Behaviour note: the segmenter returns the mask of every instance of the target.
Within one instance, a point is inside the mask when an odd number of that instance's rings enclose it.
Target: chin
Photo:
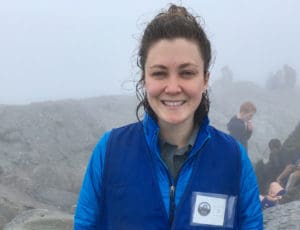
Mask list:
[[[165,122],[173,125],[177,125],[185,122],[185,119],[184,119],[177,117],[170,117],[162,120]]]

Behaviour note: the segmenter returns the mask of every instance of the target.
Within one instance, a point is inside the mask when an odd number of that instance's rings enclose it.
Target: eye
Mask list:
[[[189,70],[184,70],[180,72],[180,75],[185,78],[189,78],[195,76],[196,75],[195,71]]]
[[[168,74],[164,71],[155,71],[151,73],[151,77],[152,76],[156,78],[162,78],[166,76]]]

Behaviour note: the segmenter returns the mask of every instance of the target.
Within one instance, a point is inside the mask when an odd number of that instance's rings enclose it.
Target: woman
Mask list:
[[[210,42],[194,16],[183,7],[172,5],[168,10],[157,15],[146,27],[140,45],[138,61],[141,72],[141,78],[137,85],[137,93],[141,101],[137,108],[137,113],[142,106],[146,112],[142,121],[109,131],[104,135],[95,149],[88,166],[80,194],[75,217],[75,229],[127,229],[131,230],[152,229],[262,229],[262,215],[255,175],[244,148],[232,138],[210,126],[208,118],[209,102],[207,92],[211,54]]]

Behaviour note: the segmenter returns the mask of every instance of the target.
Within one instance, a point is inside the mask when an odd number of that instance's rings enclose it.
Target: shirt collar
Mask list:
[[[189,138],[186,146],[182,147],[184,148],[186,147],[187,149],[191,149],[193,146],[196,140],[199,129],[199,125],[198,125],[194,127],[192,134]],[[159,142],[161,149],[165,144],[173,146],[177,148],[177,146],[173,144],[169,143],[160,136],[159,137]]]

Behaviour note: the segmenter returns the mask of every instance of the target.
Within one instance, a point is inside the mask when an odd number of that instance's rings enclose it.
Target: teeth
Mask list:
[[[164,104],[168,106],[175,106],[173,107],[178,106],[179,106],[183,104],[183,101],[163,101]]]

